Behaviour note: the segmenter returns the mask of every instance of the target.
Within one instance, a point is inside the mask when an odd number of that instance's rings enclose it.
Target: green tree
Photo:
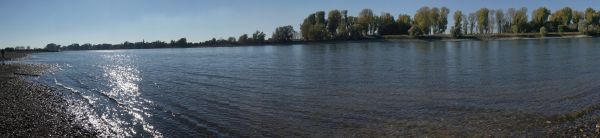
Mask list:
[[[430,9],[430,8],[425,6],[425,7],[420,8],[415,14],[413,20],[413,25],[410,27],[414,30],[411,31],[414,33],[410,33],[411,32],[409,28],[409,33],[415,35],[420,34],[429,34],[431,29],[432,24],[433,24],[430,18],[429,18],[431,10]],[[420,32],[415,32],[415,31],[419,31]]]
[[[241,35],[238,39],[238,43],[245,43],[249,42],[249,39],[247,34],[245,34]]]
[[[448,22],[448,18],[447,18],[450,11],[448,8],[444,7],[442,7],[439,12],[439,16],[437,20],[437,34],[444,33],[446,31]]]
[[[463,23],[462,24],[462,32],[463,30],[462,34],[464,35],[468,34],[469,22],[469,21],[466,15],[463,15],[462,18]]]
[[[430,23],[431,23],[429,27],[430,27],[433,34],[438,34],[439,30],[438,26],[440,26],[440,20],[439,22],[440,16],[440,9],[436,7],[434,7],[427,13],[429,13],[428,16]],[[427,33],[429,33],[428,31]]]
[[[464,14],[463,16],[462,11],[458,10],[456,11],[455,12],[453,17],[454,21],[454,27],[460,27],[462,22],[462,21]]]
[[[187,39],[185,38],[181,38],[175,42],[175,46],[178,47],[185,47],[189,44],[187,44]]]
[[[304,20],[300,28],[302,35],[305,41],[306,40],[311,41],[328,40],[330,36],[326,28],[326,21],[324,16],[325,12],[321,11],[317,11],[316,13],[311,14],[306,18]]]
[[[461,25],[463,17],[462,11],[458,10],[456,11],[455,12],[453,17],[454,21],[454,26],[450,29],[452,30],[450,30],[453,37],[460,37],[462,35],[462,31],[461,29],[462,25]]]
[[[378,33],[379,32],[377,32],[379,28],[380,28],[382,24],[381,19],[379,16],[374,15],[373,17],[373,21],[372,19],[371,24],[372,26],[369,31],[371,32],[371,35],[374,35]]]
[[[477,16],[478,30],[480,34],[486,33],[488,32],[487,29],[489,25],[489,19],[488,17],[489,13],[489,9],[485,8],[482,8],[476,12]]]
[[[326,23],[325,16],[325,12],[323,11],[318,11],[315,13],[316,23],[316,24],[320,24],[325,25]]]
[[[527,13],[527,9],[523,7],[523,8],[520,9],[516,11],[515,12],[512,18],[511,27],[512,32],[515,33],[523,33],[527,31],[527,22],[528,18]]]
[[[341,13],[341,19],[339,25],[337,27],[335,40],[336,39],[346,40],[350,38],[349,23],[348,21],[347,10],[342,10]]]
[[[338,26],[340,25],[342,18],[342,14],[339,10],[335,9],[337,10],[332,10],[328,13],[327,22],[327,29],[329,33],[329,34],[333,35],[331,37],[335,37],[335,36],[337,33]],[[336,38],[332,38],[334,39]]]
[[[48,51],[59,51],[61,47],[62,46],[52,43],[49,44],[48,43],[44,49]]]
[[[397,21],[396,21],[398,25],[398,34],[408,34],[408,30],[410,29],[412,23],[411,21],[411,17],[408,15],[404,14],[400,14],[398,17]]]
[[[584,16],[586,25],[598,25],[599,23],[600,18],[600,14],[595,12],[595,10],[591,8],[587,8],[585,11],[585,15]]]
[[[377,32],[381,35],[389,35],[396,34],[397,30],[398,30],[397,27],[398,27],[395,21],[393,16],[389,13],[382,13],[382,15],[380,17],[381,24]]]
[[[545,7],[541,7],[533,11],[532,20],[532,28],[536,29],[536,30],[540,28],[545,25],[548,20],[548,18],[550,14],[550,10],[549,10]]]
[[[503,27],[505,23],[505,19],[503,10],[501,9],[497,9],[496,12],[495,18],[496,18],[497,30],[498,33],[503,33]]]
[[[295,33],[296,33],[291,25],[289,25],[287,26],[277,27],[275,31],[272,35],[272,37],[273,41],[280,42],[287,42],[292,41],[293,38]]]
[[[235,43],[236,42],[236,38],[234,37],[228,37],[227,41],[230,43]]]
[[[578,30],[579,29],[579,25],[581,22],[581,21],[584,17],[584,13],[579,11],[574,10],[572,14],[572,21],[573,25],[572,29],[574,30]]]
[[[358,18],[353,16],[350,16],[348,17],[349,29],[350,39],[362,39],[364,37],[363,34],[363,30],[364,30],[362,25],[358,23]]]
[[[261,31],[255,31],[257,32],[253,33],[253,37],[252,38],[253,42],[257,42],[261,43],[259,42],[264,42],[265,38],[266,35]]]
[[[517,28],[515,27],[513,27],[513,22],[514,18],[516,15],[517,10],[514,8],[509,8],[506,13],[505,18],[506,16],[505,20],[506,22],[504,27],[503,32],[507,33],[508,32],[513,32],[513,28]]]
[[[311,31],[313,27],[316,23],[316,17],[314,13],[312,14],[311,14],[306,18],[305,18],[303,22],[300,26],[300,30],[303,38],[305,40],[314,40],[311,33],[312,33]]]
[[[572,9],[569,7],[564,7],[564,8],[557,10],[552,16],[552,20],[556,22],[560,25],[562,25],[567,26],[571,24],[572,16]]]
[[[473,34],[475,33],[474,28],[475,30],[475,26],[477,23],[476,24],[477,20],[477,17],[475,13],[471,13],[471,15],[470,13],[468,18],[469,22],[469,31],[470,33],[468,34]]]
[[[363,9],[359,14],[358,21],[358,25],[359,23],[362,27],[362,31],[363,35],[371,35],[374,33],[370,30],[376,30],[374,29],[373,29],[375,25],[374,24],[374,15],[372,10],[370,9]]]

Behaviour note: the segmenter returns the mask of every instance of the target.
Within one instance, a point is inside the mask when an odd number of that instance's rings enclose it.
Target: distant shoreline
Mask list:
[[[309,41],[299,40],[287,42],[270,42],[256,43],[240,44],[230,45],[208,46],[201,46],[196,48],[223,47],[230,47],[253,46],[282,45],[309,44],[335,43],[342,42],[364,42],[387,41],[395,41],[418,42],[424,42],[447,41],[484,41],[507,40],[518,40],[541,39],[546,39],[569,38],[591,38],[600,37],[600,35],[582,35],[584,34],[569,32],[571,33],[563,33],[562,35],[558,33],[549,33],[543,37],[536,33],[509,34],[498,34],[476,35],[466,35],[462,37],[456,38],[449,35],[436,35],[420,36],[396,35],[372,36],[368,38],[352,40],[333,40],[313,41]],[[183,48],[193,48],[191,47],[180,47]],[[178,46],[173,48],[179,48]]]
[[[371,36],[361,39],[337,40],[308,41],[302,40],[294,40],[286,42],[275,42],[271,41],[259,42],[224,44],[194,46],[172,47],[154,47],[132,48],[119,48],[97,49],[71,50],[62,50],[65,51],[73,51],[96,50],[110,50],[133,49],[152,49],[175,48],[199,48],[222,47],[232,47],[255,46],[280,45],[310,44],[336,43],[353,42],[364,42],[387,41],[395,41],[418,42],[450,41],[483,41],[506,40],[517,40],[540,39],[574,38],[591,38],[600,37],[600,35],[586,35],[576,32],[566,32],[564,33],[549,33],[545,36],[542,37],[539,33],[524,33],[514,34],[510,33],[494,34],[488,34],[466,35],[457,38],[447,34],[434,35],[420,36],[398,35]],[[38,49],[34,50],[20,50],[8,51],[8,53],[25,53],[25,54],[37,52],[60,52],[60,50],[53,50]]]

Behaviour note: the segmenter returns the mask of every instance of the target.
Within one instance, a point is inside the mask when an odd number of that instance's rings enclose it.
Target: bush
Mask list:
[[[568,31],[568,26],[564,25],[559,25],[558,28],[558,32],[561,36],[563,32]]]
[[[585,25],[579,28],[579,32],[586,35],[593,35],[597,34],[599,29],[598,26],[590,25],[585,26]]]
[[[546,28],[547,27],[541,27],[539,32],[540,32],[541,37],[545,37],[546,36],[548,32]]]
[[[511,32],[514,33],[519,33],[519,29],[518,26],[514,25],[512,26],[511,27]]]

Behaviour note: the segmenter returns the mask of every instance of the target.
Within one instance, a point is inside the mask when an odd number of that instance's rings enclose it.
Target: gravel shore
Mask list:
[[[85,129],[75,121],[73,116],[68,113],[66,109],[67,107],[66,103],[56,92],[45,86],[25,79],[29,76],[38,76],[47,68],[43,65],[17,64],[5,64],[3,61],[0,66],[0,137],[95,137],[94,133]],[[26,56],[26,53],[12,54],[9,58],[17,58]]]

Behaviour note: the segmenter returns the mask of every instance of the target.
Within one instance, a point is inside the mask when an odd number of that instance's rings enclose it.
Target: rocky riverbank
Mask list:
[[[48,87],[34,82],[28,81],[25,77],[38,76],[47,68],[45,65],[20,64],[16,63],[7,64],[3,62],[0,66],[0,137],[92,137],[96,135],[93,132],[85,129],[74,120],[74,116],[70,115],[67,111],[67,105],[65,100],[60,97],[57,93]],[[8,59],[12,59],[26,56],[26,53],[15,53],[10,55]]]

